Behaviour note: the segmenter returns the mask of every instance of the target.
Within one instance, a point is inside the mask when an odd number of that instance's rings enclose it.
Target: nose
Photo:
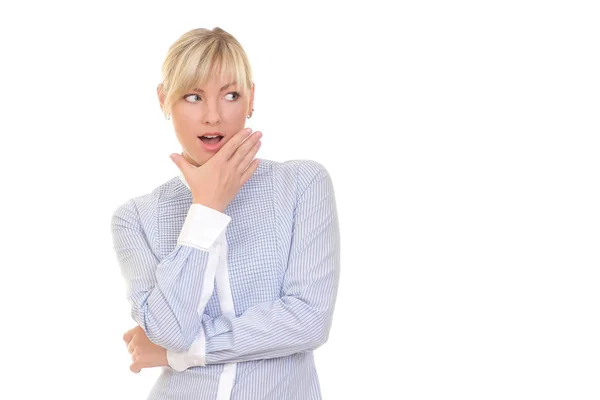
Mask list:
[[[217,104],[211,103],[212,104],[207,104],[206,111],[203,117],[203,120],[204,124],[210,125],[214,125],[219,123],[220,121],[220,116]]]

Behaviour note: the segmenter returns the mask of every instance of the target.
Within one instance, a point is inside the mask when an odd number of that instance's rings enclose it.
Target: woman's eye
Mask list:
[[[200,96],[197,94],[191,94],[189,95],[184,96],[185,100],[192,103],[195,103],[201,100]],[[240,97],[239,93],[235,92],[231,92],[231,93],[226,94],[225,98],[229,101],[233,101],[238,100],[236,99]]]
[[[235,92],[231,92],[226,95],[226,97],[229,96],[235,96],[234,98],[230,98],[227,100],[235,100],[240,97],[239,93]]]
[[[194,103],[200,100],[200,99],[199,95],[195,94],[191,94],[184,97],[185,100]],[[196,100],[195,100],[192,98],[196,97],[198,99]],[[187,100],[189,99],[193,99],[191,100]]]

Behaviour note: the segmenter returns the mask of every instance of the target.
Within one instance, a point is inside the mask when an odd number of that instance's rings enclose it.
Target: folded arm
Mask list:
[[[337,291],[340,262],[340,247],[339,226],[332,182],[326,170],[322,169],[298,199],[295,215],[294,229],[289,258],[280,298],[274,301],[255,305],[238,317],[222,316],[211,318],[204,316],[197,339],[187,352],[168,352],[169,365],[178,371],[188,367],[280,357],[317,348],[328,339]]]
[[[194,341],[201,326],[201,315],[214,290],[214,276],[218,261],[218,248],[224,239],[225,229],[231,220],[229,216],[199,204],[192,204],[188,213],[174,250],[160,261],[153,252],[141,227],[140,218],[134,202],[131,200],[118,208],[112,216],[111,227],[114,248],[125,280],[133,318],[144,330],[147,336],[153,343],[172,351],[183,351],[188,349]]]

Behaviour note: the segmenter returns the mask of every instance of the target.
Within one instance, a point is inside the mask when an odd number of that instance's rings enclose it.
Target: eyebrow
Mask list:
[[[232,82],[228,84],[227,84],[220,88],[220,91],[222,91],[231,86],[235,84],[236,84],[236,82]],[[204,91],[203,90],[198,88],[194,88],[193,91],[204,93]]]

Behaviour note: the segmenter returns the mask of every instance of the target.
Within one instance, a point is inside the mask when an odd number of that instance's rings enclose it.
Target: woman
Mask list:
[[[163,80],[157,89],[160,105],[166,117],[171,119],[183,153],[171,155],[180,173],[145,195],[130,199],[115,210],[111,223],[114,248],[127,285],[132,317],[140,325],[123,335],[133,359],[131,371],[160,366],[162,371],[148,399],[321,399],[312,351],[327,341],[331,324],[339,277],[340,249],[339,227],[332,182],[327,170],[316,161],[298,160],[282,162],[254,158],[260,146],[261,133],[244,129],[246,119],[253,115],[254,90],[250,67],[246,54],[236,39],[220,28],[191,30],[183,35],[170,47],[162,68]]]

